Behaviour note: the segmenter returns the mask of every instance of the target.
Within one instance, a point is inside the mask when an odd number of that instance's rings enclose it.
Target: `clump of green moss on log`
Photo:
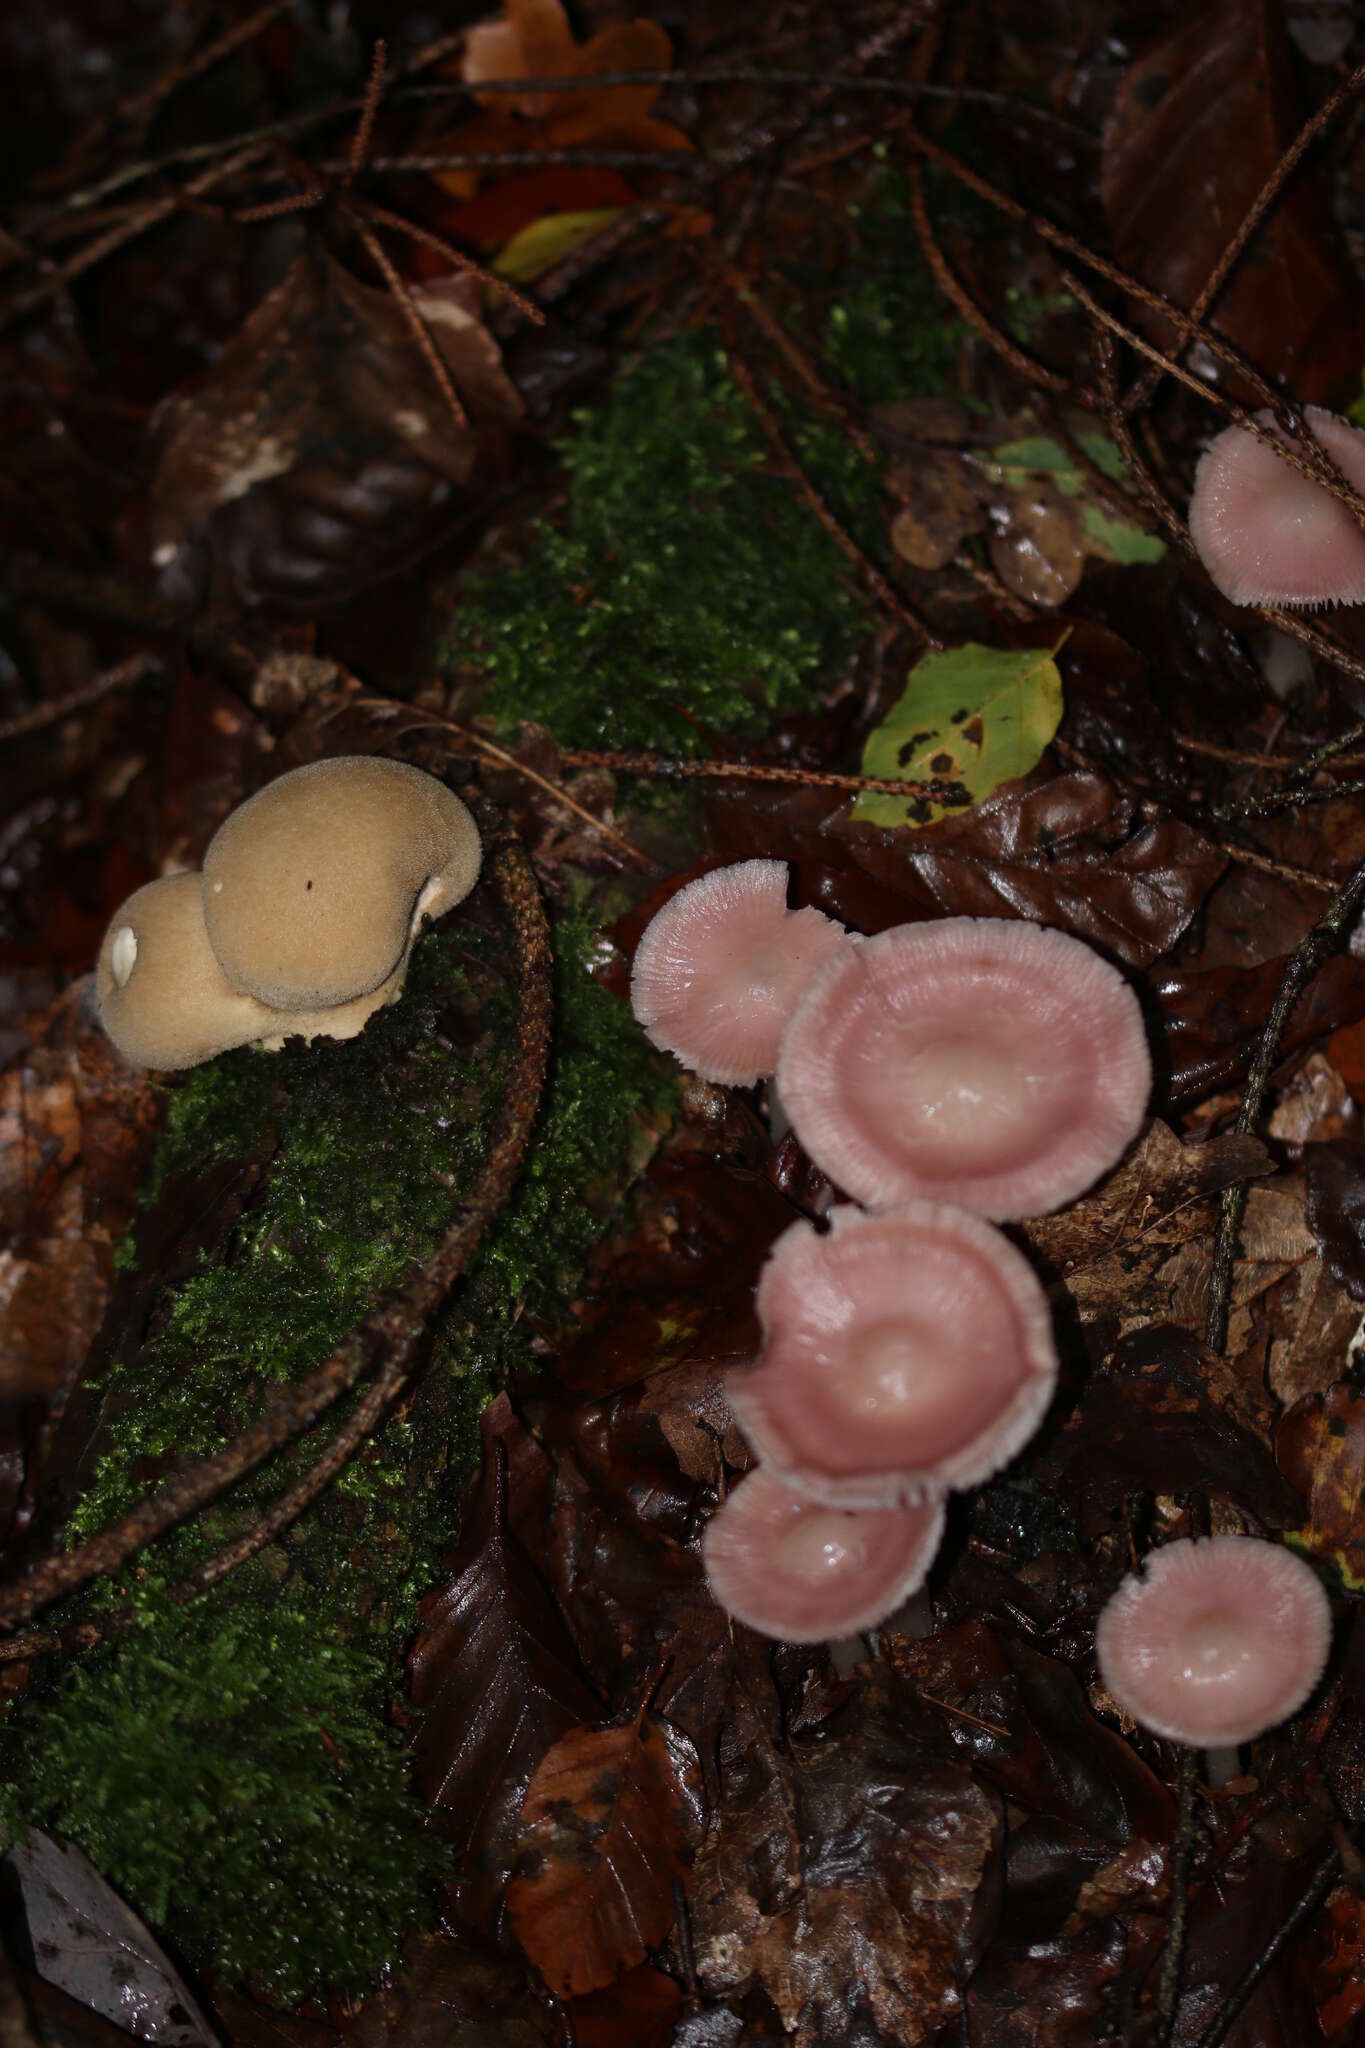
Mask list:
[[[867,615],[846,559],[789,478],[774,471],[764,437],[713,336],[698,333],[657,347],[621,374],[604,405],[581,416],[563,451],[568,498],[559,519],[542,521],[526,561],[476,583],[458,608],[447,658],[488,675],[482,706],[505,732],[532,718],[567,746],[656,749],[690,757],[702,748],[707,733],[751,734],[765,729],[779,713],[810,707],[867,630]]]
[[[403,1931],[428,1917],[444,1851],[426,1829],[389,1711],[418,1600],[455,1533],[456,1495],[475,1452],[477,1415],[530,1326],[562,1320],[581,1262],[675,1101],[675,1083],[620,1003],[590,979],[591,931],[573,919],[556,928],[557,1015],[550,1078],[525,1172],[437,1333],[434,1361],[406,1415],[389,1419],[334,1486],[280,1540],[195,1602],[173,1605],[167,1589],[256,1518],[340,1423],[341,1415],[129,1566],[122,1583],[66,1604],[67,1616],[134,1601],[140,1621],[105,1646],[58,1669],[11,1717],[0,1825],[36,1824],[83,1845],[101,1870],[192,1959],[257,1983],[286,2003],[318,1989],[362,1988],[397,1951]],[[225,1055],[176,1089],[148,1195],[173,1204],[215,1164],[277,1149],[225,1246],[168,1293],[155,1310],[149,1342],[124,1346],[108,1370],[100,1456],[75,1518],[85,1534],[139,1497],[163,1454],[203,1456],[260,1411],[269,1385],[311,1371],[412,1258],[429,1249],[477,1171],[500,1097],[501,1057],[515,996],[494,970],[495,944],[475,928],[422,941],[404,999],[351,1044]]]

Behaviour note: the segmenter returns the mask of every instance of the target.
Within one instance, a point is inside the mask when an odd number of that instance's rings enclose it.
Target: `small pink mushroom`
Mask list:
[[[1231,1535],[1198,1542],[1183,1540],[1164,1545],[1147,1559],[1143,1575],[1127,1577],[1102,1611],[1095,1636],[1101,1679],[1118,1704],[1154,1734],[1191,1746],[1217,1749],[1250,1741],[1295,1712],[1313,1691],[1324,1669],[1330,1645],[1331,1621],[1328,1601],[1312,1568],[1290,1551],[1274,1543]]]
[[[852,945],[842,927],[815,909],[787,910],[787,865],[777,860],[756,859],[708,872],[684,887],[652,918],[635,951],[631,988],[633,1011],[653,1043],[709,1081],[747,1086],[775,1070],[781,1033],[799,993],[815,970],[834,954]]]
[[[1219,434],[1199,460],[1189,514],[1190,536],[1215,586],[1233,603],[1305,607],[1365,601],[1365,533],[1343,501],[1279,457],[1271,446],[1239,426]],[[1311,433],[1355,490],[1365,490],[1365,436],[1342,419],[1312,406],[1303,415]],[[1258,424],[1273,426],[1271,413],[1258,415]]]
[[[854,1635],[883,1621],[923,1584],[941,1541],[946,1510],[940,1497],[909,1508],[855,1514],[817,1504],[793,1492],[767,1467],[758,1467],[742,1480],[703,1532],[703,1556],[714,1599],[730,1614],[765,1634],[793,1642],[814,1642]]]
[[[761,1275],[755,1300],[765,1341],[759,1364],[730,1381],[727,1390],[736,1417],[764,1464],[796,1492],[829,1505],[851,1509],[891,1508],[979,1482],[1008,1462],[1035,1430],[1051,1400],[1058,1369],[1047,1299],[1027,1260],[996,1230],[965,1212],[914,1202],[874,1218],[846,1205],[835,1209],[827,1236],[800,1221],[779,1237]]]
[[[948,1202],[999,1221],[1043,1214],[1075,1198],[1117,1161],[1141,1127],[1152,1082],[1141,1009],[1122,976],[1086,944],[1059,932],[1018,921],[954,918],[889,931],[837,953],[803,990],[781,1042],[777,1088],[798,1137],[817,1166],[848,1193],[874,1208],[916,1197]]]

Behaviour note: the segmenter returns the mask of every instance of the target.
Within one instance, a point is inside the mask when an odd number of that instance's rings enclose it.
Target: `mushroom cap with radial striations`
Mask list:
[[[1150,1554],[1143,1575],[1127,1577],[1100,1614],[1095,1640],[1101,1679],[1117,1703],[1153,1734],[1195,1747],[1230,1747],[1252,1740],[1301,1708],[1321,1678],[1330,1648],[1331,1620],[1329,1602],[1312,1568],[1286,1548],[1267,1541],[1228,1534],[1197,1542],[1179,1539]]]
[[[138,889],[116,912],[105,934],[97,961],[95,983],[98,1012],[108,1036],[126,1059],[150,1068],[169,1071],[186,1068],[267,1034],[277,1020],[264,1004],[231,988],[210,946],[204,920],[200,878],[197,873],[182,873],[158,879]]]
[[[1087,945],[1063,933],[1019,921],[960,917],[894,929],[844,950],[821,969],[801,994],[783,1036],[777,1070],[777,1089],[799,1141],[817,1166],[845,1192],[874,1209],[915,1198],[947,1202],[1000,1222],[1048,1213],[1080,1195],[1118,1161],[1144,1123],[1152,1068],[1140,1006],[1121,974]]]
[[[422,917],[436,917],[468,895],[479,873],[482,847],[468,808],[440,780],[407,764],[378,757],[341,757],[311,764],[277,778],[233,812],[212,839],[204,860],[204,909],[210,941],[231,985],[277,1009],[309,1011],[343,1004],[378,989],[396,970]]]
[[[1243,428],[1230,427],[1216,437],[1199,460],[1189,514],[1190,534],[1201,560],[1218,590],[1233,603],[1305,607],[1365,601],[1365,535],[1346,503],[1275,454],[1274,449]],[[1355,490],[1365,492],[1365,435],[1337,416],[1310,406],[1303,415],[1311,433]],[[1257,423],[1273,427],[1272,414],[1263,412]]]
[[[779,860],[755,859],[710,871],[680,889],[651,920],[636,948],[631,981],[632,1008],[651,1042],[710,1082],[748,1086],[775,1070],[782,1030],[804,985],[822,964],[854,944],[843,927],[813,908],[787,909],[787,865]]]
[[[762,1463],[794,1491],[833,1507],[861,1509],[897,1507],[982,1481],[1008,1462],[1036,1430],[1053,1396],[1058,1370],[1051,1315],[1042,1286],[1024,1256],[993,1227],[964,1212],[929,1203],[914,1203],[873,1216],[846,1205],[834,1208],[827,1235],[801,1220],[779,1237],[760,1276],[755,1303],[765,1339],[759,1361],[727,1382],[729,1404]]]
[[[702,1540],[703,1558],[713,1597],[728,1614],[767,1635],[791,1642],[816,1642],[850,1635],[877,1626],[923,1584],[941,1542],[946,1511],[941,1496],[906,1508],[853,1513],[815,1503],[792,1491],[765,1465],[745,1475],[706,1526]]]

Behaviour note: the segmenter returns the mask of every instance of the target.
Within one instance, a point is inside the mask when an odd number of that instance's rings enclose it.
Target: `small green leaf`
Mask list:
[[[587,211],[554,213],[543,217],[519,231],[499,251],[492,266],[498,275],[514,283],[528,283],[542,275],[564,259],[593,234],[616,218],[622,209],[607,208]]]
[[[1060,723],[1063,710],[1061,682],[1053,650],[997,650],[971,642],[960,648],[924,657],[911,672],[900,700],[866,742],[861,771],[872,778],[956,784],[961,801],[945,801],[926,796],[867,793],[855,799],[854,819],[885,826],[923,826],[980,802],[1003,783],[1028,773],[1037,763]]]
[[[1093,503],[1088,503],[1082,507],[1082,527],[1087,539],[1088,552],[1124,564],[1151,564],[1161,560],[1166,551],[1165,544],[1160,538],[1110,516]]]
[[[1013,490],[1021,490],[1032,475],[1047,474],[1066,497],[1084,496],[1089,479],[1063,447],[1048,436],[1030,436],[1002,445],[994,450],[995,479]],[[1082,522],[1090,554],[1123,564],[1152,564],[1164,558],[1166,544],[1158,537],[1089,500],[1082,508]],[[1112,482],[1122,480],[1123,461],[1115,444],[1104,435],[1082,431],[1076,440],[1097,469]]]

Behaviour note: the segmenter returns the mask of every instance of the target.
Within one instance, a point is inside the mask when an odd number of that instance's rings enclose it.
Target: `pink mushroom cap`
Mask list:
[[[891,930],[843,951],[825,965],[803,991],[782,1039],[776,1088],[799,1139],[817,1166],[844,1190],[872,1208],[917,1198],[947,1202],[998,1221],[1042,1214],[1073,1200],[1117,1162],[1142,1125],[1151,1085],[1150,1059],[1139,1003],[1120,974],[1086,944],[1059,932],[1012,920],[954,918]]]
[[[1190,536],[1215,586],[1233,603],[1306,607],[1365,601],[1365,534],[1345,503],[1278,456],[1272,447],[1242,427],[1230,427],[1216,437],[1199,460],[1189,514]],[[1303,416],[1312,435],[1356,491],[1365,490],[1365,435],[1337,416],[1310,406]],[[1273,426],[1271,413],[1258,414],[1258,424]]]
[[[703,1532],[703,1556],[713,1596],[730,1615],[765,1634],[793,1642],[815,1642],[856,1634],[883,1621],[924,1582],[942,1538],[946,1510],[940,1497],[903,1509],[852,1513],[824,1506],[791,1491],[776,1474],[761,1465],[740,1482]]]
[[[798,996],[814,971],[836,953],[853,945],[843,928],[818,910],[787,908],[787,866],[778,860],[756,859],[711,871],[683,887],[653,918],[636,947],[631,986],[633,1012],[653,1043],[708,1080],[729,1085],[750,1085],[776,1068],[780,1036]]]
[[[827,1236],[798,1221],[777,1240],[760,1278],[755,1301],[765,1340],[759,1363],[730,1381],[726,1390],[737,1419],[764,1464],[796,1492],[830,1506],[863,1509],[898,1507],[983,1480],[1008,1462],[1035,1430],[1052,1398],[1058,1368],[1047,1298],[1028,1262],[997,1230],[961,1210],[914,1202],[873,1217],[849,1206],[835,1208]]]
[[[1118,1704],[1154,1734],[1196,1747],[1229,1747],[1250,1741],[1295,1712],[1314,1690],[1327,1661],[1331,1631],[1330,1604],[1312,1568],[1286,1548],[1266,1541],[1226,1534],[1201,1542],[1175,1541],[1148,1557],[1143,1575],[1126,1578],[1101,1613],[1095,1638],[1101,1678]]]

